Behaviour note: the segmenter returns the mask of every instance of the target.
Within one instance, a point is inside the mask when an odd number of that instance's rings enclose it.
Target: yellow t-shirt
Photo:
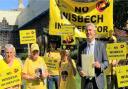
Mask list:
[[[6,63],[4,59],[0,61],[0,69],[1,67],[0,72],[0,89],[10,88],[15,87],[19,87],[16,89],[21,89],[21,68],[22,70],[21,63],[16,59],[18,58],[15,58],[12,65],[10,66]]]
[[[72,68],[68,61],[63,62],[61,63],[60,74],[60,84],[59,89],[77,89],[76,86],[76,79],[73,73],[73,69]],[[76,68],[75,63],[73,60],[72,61],[74,68]]]
[[[61,57],[59,52],[55,51],[57,52],[52,52],[46,53],[45,57],[43,58],[45,58],[45,62],[47,66],[48,70],[48,73],[51,75],[59,75],[59,65]]]
[[[35,74],[36,69],[41,68],[42,70],[42,72],[47,70],[46,64],[45,63],[43,57],[38,56],[40,57],[36,58],[38,59],[34,61],[32,59],[28,58],[26,59],[24,64],[22,73],[25,73],[31,76],[36,76],[36,72]],[[32,80],[34,81],[30,80],[32,81],[28,80],[26,82],[26,89],[46,89],[46,84],[44,80]]]

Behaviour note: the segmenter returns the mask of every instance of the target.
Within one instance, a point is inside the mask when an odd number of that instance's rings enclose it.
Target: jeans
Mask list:
[[[47,78],[47,88],[49,89],[53,89],[53,82],[55,85],[56,89],[58,89],[59,80],[59,76],[58,75],[54,76],[51,75],[51,76]]]

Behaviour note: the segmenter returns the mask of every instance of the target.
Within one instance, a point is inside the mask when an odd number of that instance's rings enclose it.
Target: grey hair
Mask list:
[[[5,50],[9,48],[12,48],[15,53],[15,47],[11,44],[6,44],[5,46]]]
[[[91,23],[86,23],[85,27],[86,25],[86,30],[88,26],[92,26],[94,29],[95,31],[96,29],[96,28],[95,24]]]

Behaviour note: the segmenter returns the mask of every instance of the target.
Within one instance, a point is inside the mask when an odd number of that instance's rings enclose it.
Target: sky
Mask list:
[[[18,5],[18,0],[0,0],[0,10],[4,10],[17,9]],[[24,5],[25,7],[28,3],[28,0],[23,0]]]

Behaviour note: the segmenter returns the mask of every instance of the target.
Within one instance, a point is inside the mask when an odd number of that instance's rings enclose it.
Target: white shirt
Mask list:
[[[86,47],[87,51],[87,54],[94,54],[94,51],[95,41],[94,39],[91,43],[87,42],[87,49]]]

